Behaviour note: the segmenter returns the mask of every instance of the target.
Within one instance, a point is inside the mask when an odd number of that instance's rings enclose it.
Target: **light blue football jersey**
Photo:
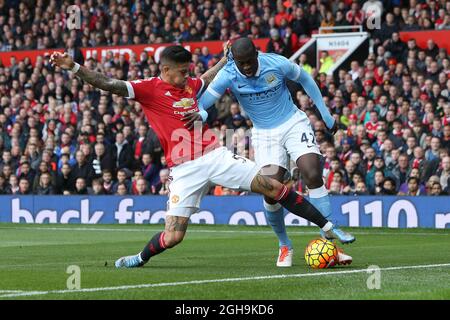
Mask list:
[[[205,95],[200,98],[200,104],[208,93],[217,98],[221,97],[228,87],[230,89],[246,113],[252,121],[255,128],[268,129],[276,127],[287,121],[293,114],[299,110],[295,105],[286,84],[286,80],[289,79],[297,82],[302,71],[300,66],[277,54],[259,52],[258,57],[258,69],[254,77],[247,77],[240,72],[233,61],[229,61],[219,72],[212,83],[209,86]]]

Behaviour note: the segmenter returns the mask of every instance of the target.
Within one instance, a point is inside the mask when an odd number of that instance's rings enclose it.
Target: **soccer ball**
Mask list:
[[[315,269],[327,268],[335,265],[337,260],[338,251],[336,245],[332,242],[322,238],[311,240],[306,247],[305,252],[305,258],[307,265]]]

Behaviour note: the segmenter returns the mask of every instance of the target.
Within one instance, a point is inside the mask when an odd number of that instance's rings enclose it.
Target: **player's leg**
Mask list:
[[[174,214],[174,210],[170,211],[166,216],[165,228],[163,232],[160,232],[154,235],[148,243],[143,249],[140,254],[140,257],[145,264],[150,258],[166,250],[166,249],[174,247],[182,241],[185,235],[188,226],[189,220],[189,216],[198,209],[194,208],[183,208],[183,211],[178,211],[186,216],[176,216],[171,214]]]
[[[310,201],[322,214],[326,219],[331,219],[332,209],[329,195],[322,178],[322,170],[319,155],[314,153],[310,153],[300,156],[297,161],[297,164],[303,179],[309,190],[309,197]],[[339,228],[335,227],[335,232],[339,240],[343,243],[350,243],[355,241],[355,237]],[[321,236],[324,236],[323,232]]]
[[[222,154],[219,155],[221,161],[210,167],[212,173],[210,179],[212,183],[222,185],[228,188],[246,190],[256,192],[275,200],[292,213],[308,220],[319,226],[322,230],[328,234],[333,227],[332,223],[322,216],[321,213],[302,196],[294,191],[290,191],[287,186],[273,179],[260,174],[258,166],[253,162],[248,159],[234,155],[229,151],[222,147]]]
[[[341,239],[341,236],[336,232],[337,228],[334,227],[333,223],[325,218],[316,207],[311,204],[306,198],[294,191],[288,189],[287,186],[275,180],[259,174],[257,174],[254,178],[251,184],[251,191],[263,194],[276,200],[277,201],[292,213],[313,223],[320,227],[326,239]]]
[[[167,249],[175,246],[182,241],[186,232],[190,216],[194,213],[198,211],[200,201],[206,190],[208,185],[208,178],[200,168],[204,168],[201,162],[201,158],[178,166],[171,169],[171,176],[170,191],[164,231],[158,233],[154,235],[140,253],[136,255],[124,257],[117,260],[115,264],[117,268],[126,267],[126,268],[139,267],[145,264],[152,257],[163,252]]]
[[[332,209],[328,192],[323,182],[322,174],[323,170],[320,159],[321,155],[319,148],[315,140],[315,136],[308,118],[300,116],[290,129],[286,132],[285,137],[284,144],[292,159],[296,159],[296,164],[300,171],[302,178],[309,190],[309,200],[322,214],[326,218],[331,220]],[[350,243],[354,241],[354,237],[338,228],[334,229],[341,243]]]
[[[142,266],[148,262],[150,258],[163,252],[167,249],[175,246],[181,242],[185,235],[189,221],[189,217],[183,217],[179,216],[167,215],[164,231],[156,233],[150,240],[140,253],[130,256],[122,257],[115,262],[115,266],[118,268],[124,267],[129,268],[138,267]]]
[[[293,254],[293,250],[292,243],[287,234],[284,219],[284,208],[276,201],[264,195],[263,199],[263,203],[265,216],[268,223],[277,236],[279,243],[279,250],[276,265],[280,267],[288,267],[292,266]],[[266,166],[261,169],[261,174],[278,181],[282,182],[286,172],[286,169],[278,166]]]
[[[287,162],[287,155],[285,150],[281,143],[281,137],[278,129],[260,129],[252,128],[252,144],[254,148],[255,161],[261,169],[261,173],[282,183],[286,172]],[[293,256],[293,250],[292,243],[287,235],[284,218],[284,208],[274,200],[265,195],[263,202],[264,211],[267,222],[271,227],[278,239],[279,244],[278,255],[276,265],[280,267],[288,267],[292,266]]]

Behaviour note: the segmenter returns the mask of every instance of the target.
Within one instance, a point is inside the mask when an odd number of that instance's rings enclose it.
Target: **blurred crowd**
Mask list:
[[[364,62],[352,61],[350,69],[340,69],[337,77],[329,76],[309,64],[305,55],[299,57],[299,64],[316,79],[326,102],[338,124],[339,129],[335,136],[330,135],[303,89],[290,84],[295,104],[309,115],[324,157],[324,181],[332,194],[437,195],[450,194],[450,65],[448,52],[429,39],[426,47],[419,48],[414,39],[404,42],[400,39],[399,31],[450,29],[450,1],[370,1],[382,7],[382,29],[370,30],[371,50]],[[168,194],[169,174],[160,144],[152,128],[148,125],[139,103],[95,89],[67,72],[51,67],[48,56],[40,56],[33,65],[29,58],[19,61],[12,57],[10,67],[0,66],[0,194]],[[99,60],[83,58],[79,47],[234,39],[242,36],[270,39],[266,50],[290,57],[300,46],[302,39],[310,37],[321,27],[359,25],[365,22],[364,1],[201,1],[112,1],[0,0],[0,51],[65,48],[79,63],[114,78],[129,80],[158,76],[158,64],[145,51],[127,61],[123,56],[109,54]],[[230,149],[252,159],[253,151],[244,131],[253,126],[232,95],[225,94],[217,103],[209,118],[209,125],[223,137],[227,129],[236,129]],[[199,76],[221,58],[210,53],[207,47],[194,50],[191,76]],[[81,16],[81,30],[67,30],[67,7],[73,4],[79,5]],[[295,167],[291,170],[292,188],[308,194]],[[224,195],[239,193],[219,186],[211,189],[211,194]]]

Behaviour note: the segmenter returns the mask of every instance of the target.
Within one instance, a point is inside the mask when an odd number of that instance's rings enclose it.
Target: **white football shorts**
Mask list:
[[[308,118],[304,112],[296,111],[290,119],[276,128],[268,129],[252,129],[252,142],[255,153],[255,160],[259,168],[269,165],[276,165],[289,170],[288,153],[292,160],[296,161],[301,156],[305,154],[314,153],[321,155],[320,150],[315,138],[315,135]]]
[[[170,191],[166,215],[189,217],[199,210],[201,200],[213,185],[220,185],[228,188],[249,191],[251,190],[251,183],[259,170],[255,162],[250,160],[236,155],[224,147],[220,147],[194,160],[175,166],[170,169],[170,176],[171,182],[169,186]]]

